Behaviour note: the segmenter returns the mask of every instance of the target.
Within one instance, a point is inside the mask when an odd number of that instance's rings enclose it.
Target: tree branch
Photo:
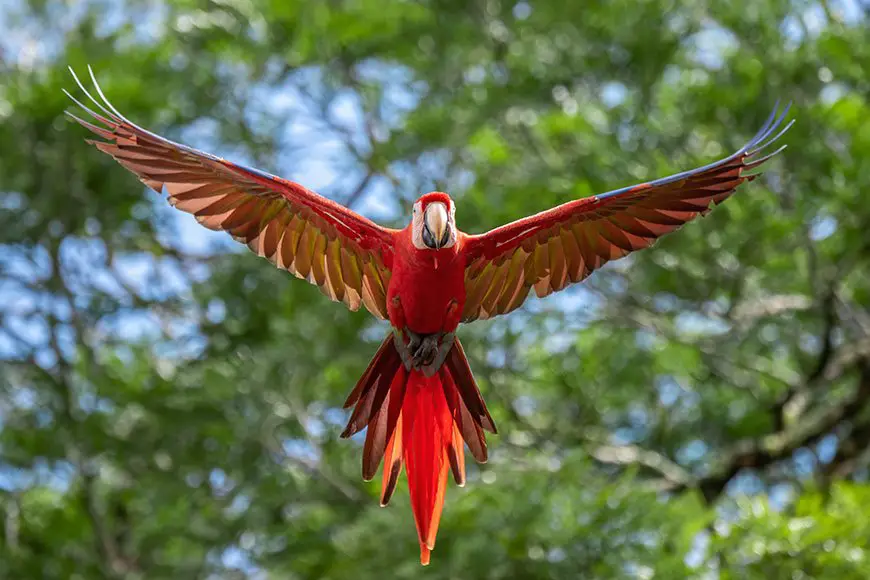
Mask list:
[[[794,429],[778,431],[757,439],[748,439],[737,442],[730,450],[724,453],[718,467],[710,474],[700,479],[697,484],[707,502],[713,503],[732,479],[742,468],[764,468],[791,455],[799,448],[815,443],[829,432],[840,422],[856,416],[864,407],[870,396],[870,363],[863,361],[860,366],[858,382],[853,392],[834,405],[822,409],[813,415],[807,415]]]
[[[772,316],[786,312],[809,310],[812,304],[810,297],[800,294],[775,294],[741,302],[734,307],[731,317],[735,322],[741,325],[747,325],[761,318]]]
[[[632,445],[603,445],[590,452],[593,457],[603,463],[617,465],[637,465],[645,467],[659,474],[664,479],[664,486],[659,486],[662,490],[694,487],[694,477],[685,469],[661,453]]]
[[[863,462],[870,457],[870,419],[861,423],[854,425],[848,435],[840,439],[836,453],[829,463],[825,465],[822,471],[827,480],[841,479],[847,477],[856,471]]]
[[[822,348],[812,370],[804,383],[791,386],[771,409],[775,427],[778,431],[784,428],[790,417],[796,417],[802,413],[806,398],[799,395],[809,392],[825,375],[827,368],[833,362],[834,354],[834,332],[837,326],[836,305],[836,292],[832,286],[827,293],[822,304],[824,321],[823,342]]]
[[[844,421],[852,420],[862,412],[870,399],[870,341],[841,353],[814,381],[835,380],[855,364],[859,366],[859,375],[857,384],[852,392],[833,405],[827,406],[805,416],[800,423],[788,429],[780,429],[759,438],[748,438],[737,442],[721,454],[716,467],[703,477],[697,477],[660,452],[633,445],[601,445],[589,452],[595,459],[605,464],[644,467],[662,477],[656,488],[662,491],[679,492],[691,489],[699,489],[708,505],[714,503],[732,479],[744,468],[763,469],[791,456],[796,450],[817,442]],[[870,423],[865,423],[853,430],[849,439],[842,444],[827,470],[840,475],[853,471],[870,441]]]

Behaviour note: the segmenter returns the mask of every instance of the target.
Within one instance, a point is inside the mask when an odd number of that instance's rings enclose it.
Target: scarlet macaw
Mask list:
[[[430,192],[416,200],[409,225],[401,230],[388,229],[296,183],[165,139],[130,122],[107,101],[89,68],[100,102],[87,91],[70,68],[76,83],[103,114],[90,110],[64,90],[73,101],[105,127],[96,126],[68,113],[72,118],[105,141],[87,141],[114,158],[156,192],[166,191],[171,205],[194,216],[206,228],[225,231],[277,266],[313,283],[332,300],[344,302],[353,312],[363,306],[378,319],[389,319],[392,329],[344,404],[354,408],[342,437],[348,437],[367,427],[362,464],[363,479],[371,480],[384,459],[380,505],[387,506],[404,465],[424,565],[428,564],[442,510],[448,469],[459,486],[465,484],[464,442],[479,463],[488,460],[484,431],[497,433],[455,332],[459,324],[511,312],[523,303],[533,287],[540,298],[581,281],[605,263],[647,246],[729,197],[738,185],[756,176],[745,174],[785,148],[758,157],[792,125],[793,121],[771,138],[789,111],[773,112],[756,135],[733,155],[700,168],[570,202],[479,235],[466,235],[455,226],[455,202],[444,192]]]

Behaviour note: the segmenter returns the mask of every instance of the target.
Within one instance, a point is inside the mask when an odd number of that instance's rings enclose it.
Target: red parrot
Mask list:
[[[354,311],[363,306],[378,319],[388,319],[392,329],[344,404],[353,410],[342,438],[367,428],[362,461],[363,478],[370,481],[384,460],[380,505],[387,506],[404,465],[423,563],[428,564],[442,510],[448,472],[460,487],[465,483],[464,444],[479,463],[488,460],[484,431],[497,433],[455,332],[459,324],[506,314],[521,306],[532,289],[541,298],[584,279],[600,266],[647,246],[728,198],[738,185],[758,174],[745,174],[785,148],[760,156],[793,122],[774,135],[789,110],[774,111],[756,135],[731,156],[697,169],[570,202],[479,235],[464,234],[455,224],[455,202],[444,192],[430,192],[416,200],[409,225],[401,230],[387,229],[297,183],[167,140],[130,122],[109,103],[90,72],[99,100],[90,95],[70,68],[77,85],[102,113],[90,110],[65,91],[72,100],[103,126],[98,126],[66,113],[104,140],[87,140],[132,172],[150,189],[168,194],[168,201],[209,229],[225,231],[273,264],[317,286],[325,295]]]

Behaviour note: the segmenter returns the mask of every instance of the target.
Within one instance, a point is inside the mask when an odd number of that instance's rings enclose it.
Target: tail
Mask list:
[[[386,507],[394,491],[403,465],[407,473],[410,496],[421,549],[421,564],[427,565],[434,545],[444,500],[448,470],[460,487],[465,484],[464,440],[474,458],[482,463],[487,461],[487,449],[483,429],[496,434],[496,429],[475,382],[463,350],[457,338],[437,374],[428,377],[416,370],[407,370],[403,365],[391,334],[384,341],[345,403],[345,408],[355,406],[342,437],[349,437],[368,426],[363,455],[363,478],[368,481],[373,478],[382,459],[384,459],[381,505]]]

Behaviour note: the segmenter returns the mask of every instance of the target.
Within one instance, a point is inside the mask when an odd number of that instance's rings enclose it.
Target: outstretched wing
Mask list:
[[[99,127],[68,113],[77,122],[106,141],[87,140],[133,173],[146,185],[159,193],[165,190],[172,205],[192,215],[206,228],[227,232],[262,257],[319,287],[332,300],[344,302],[351,310],[357,310],[362,303],[376,317],[386,319],[386,292],[391,272],[393,231],[382,227],[348,209],[295,183],[168,140],[137,126],[122,115],[106,100],[89,66],[90,76],[101,102],[88,92],[71,69],[74,79],[82,91],[103,113],[96,113],[64,91],[78,105],[104,127]]]
[[[766,155],[758,156],[792,125],[794,120],[774,135],[789,111],[789,105],[777,116],[778,105],[754,138],[731,156],[706,166],[653,181],[570,202],[479,235],[466,237],[464,247],[468,257],[465,278],[467,295],[462,321],[467,322],[507,313],[521,306],[533,286],[538,297],[543,297],[582,280],[605,263],[651,245],[657,238],[674,230],[728,198],[741,183],[754,179],[757,174],[745,175],[745,171],[757,167],[784,149],[785,145]]]

